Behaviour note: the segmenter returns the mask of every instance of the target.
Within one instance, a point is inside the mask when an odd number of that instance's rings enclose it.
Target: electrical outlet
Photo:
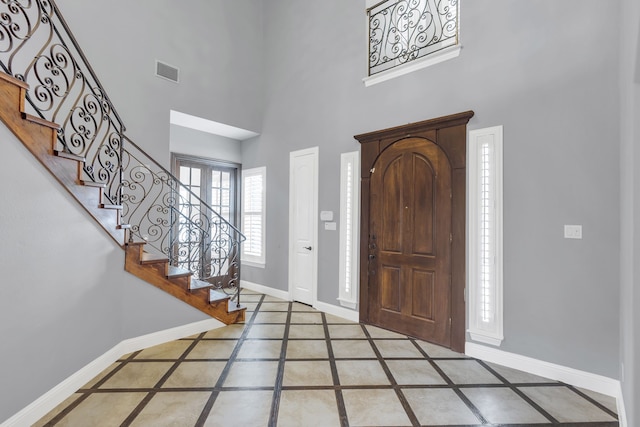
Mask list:
[[[582,226],[580,225],[564,225],[564,238],[571,239],[582,239]]]

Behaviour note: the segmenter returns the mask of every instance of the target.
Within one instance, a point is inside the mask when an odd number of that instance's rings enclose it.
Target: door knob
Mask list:
[[[312,247],[311,246],[307,246],[303,248],[310,251],[312,250]]]
[[[374,259],[377,257],[373,254],[369,254],[368,257],[370,260]]]

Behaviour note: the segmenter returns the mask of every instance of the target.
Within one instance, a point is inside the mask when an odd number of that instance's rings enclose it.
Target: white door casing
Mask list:
[[[317,270],[318,258],[317,254],[318,228],[318,146],[307,149],[296,151],[290,153],[289,217],[289,293],[292,300],[301,302],[312,306],[316,303],[317,291]]]

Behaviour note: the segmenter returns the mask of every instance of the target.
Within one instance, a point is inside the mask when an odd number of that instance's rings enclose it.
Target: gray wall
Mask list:
[[[0,182],[5,183],[0,192],[3,203],[0,212],[0,269],[3,275],[0,290],[0,336],[2,340],[0,371],[0,421],[5,420],[124,339],[133,337],[205,319],[205,315],[124,271],[124,252],[97,224],[4,126],[0,123],[0,140],[4,143],[0,160]]]
[[[505,133],[504,248],[505,339],[501,349],[543,360],[617,378],[619,357],[619,179],[617,50],[609,48],[618,44],[618,4],[593,0],[544,1],[482,0],[462,3],[462,55],[457,59],[365,89],[362,80],[366,65],[364,2],[273,0],[265,10],[266,86],[264,119],[260,138],[243,143],[243,167],[267,165],[267,268],[242,270],[245,279],[280,289],[287,288],[288,190],[288,152],[313,146],[320,146],[320,210],[339,210],[339,153],[359,149],[352,135],[472,109],[477,113],[468,126],[472,129],[503,124]],[[319,230],[319,301],[338,304],[338,233]],[[563,224],[583,224],[584,240],[563,240]]]
[[[174,110],[249,130],[258,131],[261,124],[263,79],[261,42],[262,26],[261,20],[262,2],[258,0],[194,0],[187,2],[178,2],[171,0],[111,0],[107,7],[92,1],[58,0],[57,3],[127,126],[129,136],[165,166],[169,165],[169,110]],[[154,76],[156,58],[181,69],[179,85]]]
[[[0,368],[0,421],[5,420],[122,340],[209,318],[198,311],[123,271],[124,253],[1,124],[0,139],[3,143],[0,170],[2,208],[0,212],[0,267],[4,274],[0,291],[0,336],[3,340]],[[247,129],[259,129],[262,107],[261,33],[261,2],[257,0],[196,0],[185,4],[166,0],[111,1],[108,8],[98,3],[61,0],[57,3],[128,127],[128,135],[160,161],[169,165],[169,110],[173,109]],[[180,67],[182,83],[178,85],[153,77],[155,58]]]
[[[621,377],[629,427],[640,424],[640,392],[638,388],[640,381],[640,367],[637,363],[637,357],[640,353],[640,292],[637,287],[640,277],[640,231],[637,220],[640,216],[640,171],[636,165],[640,163],[640,125],[638,121],[640,114],[640,4],[634,0],[623,0],[621,12],[620,90],[621,96],[621,247],[621,298],[620,302],[621,310],[620,322],[621,334]]]
[[[186,154],[198,157],[241,163],[242,157],[241,142],[236,140],[172,124],[170,127],[170,151],[173,153]]]

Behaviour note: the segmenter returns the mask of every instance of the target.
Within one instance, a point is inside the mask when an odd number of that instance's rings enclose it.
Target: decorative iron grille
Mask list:
[[[369,35],[369,76],[373,75],[410,62],[446,48],[458,44],[458,27],[459,4],[458,0],[386,0],[368,9]]]

